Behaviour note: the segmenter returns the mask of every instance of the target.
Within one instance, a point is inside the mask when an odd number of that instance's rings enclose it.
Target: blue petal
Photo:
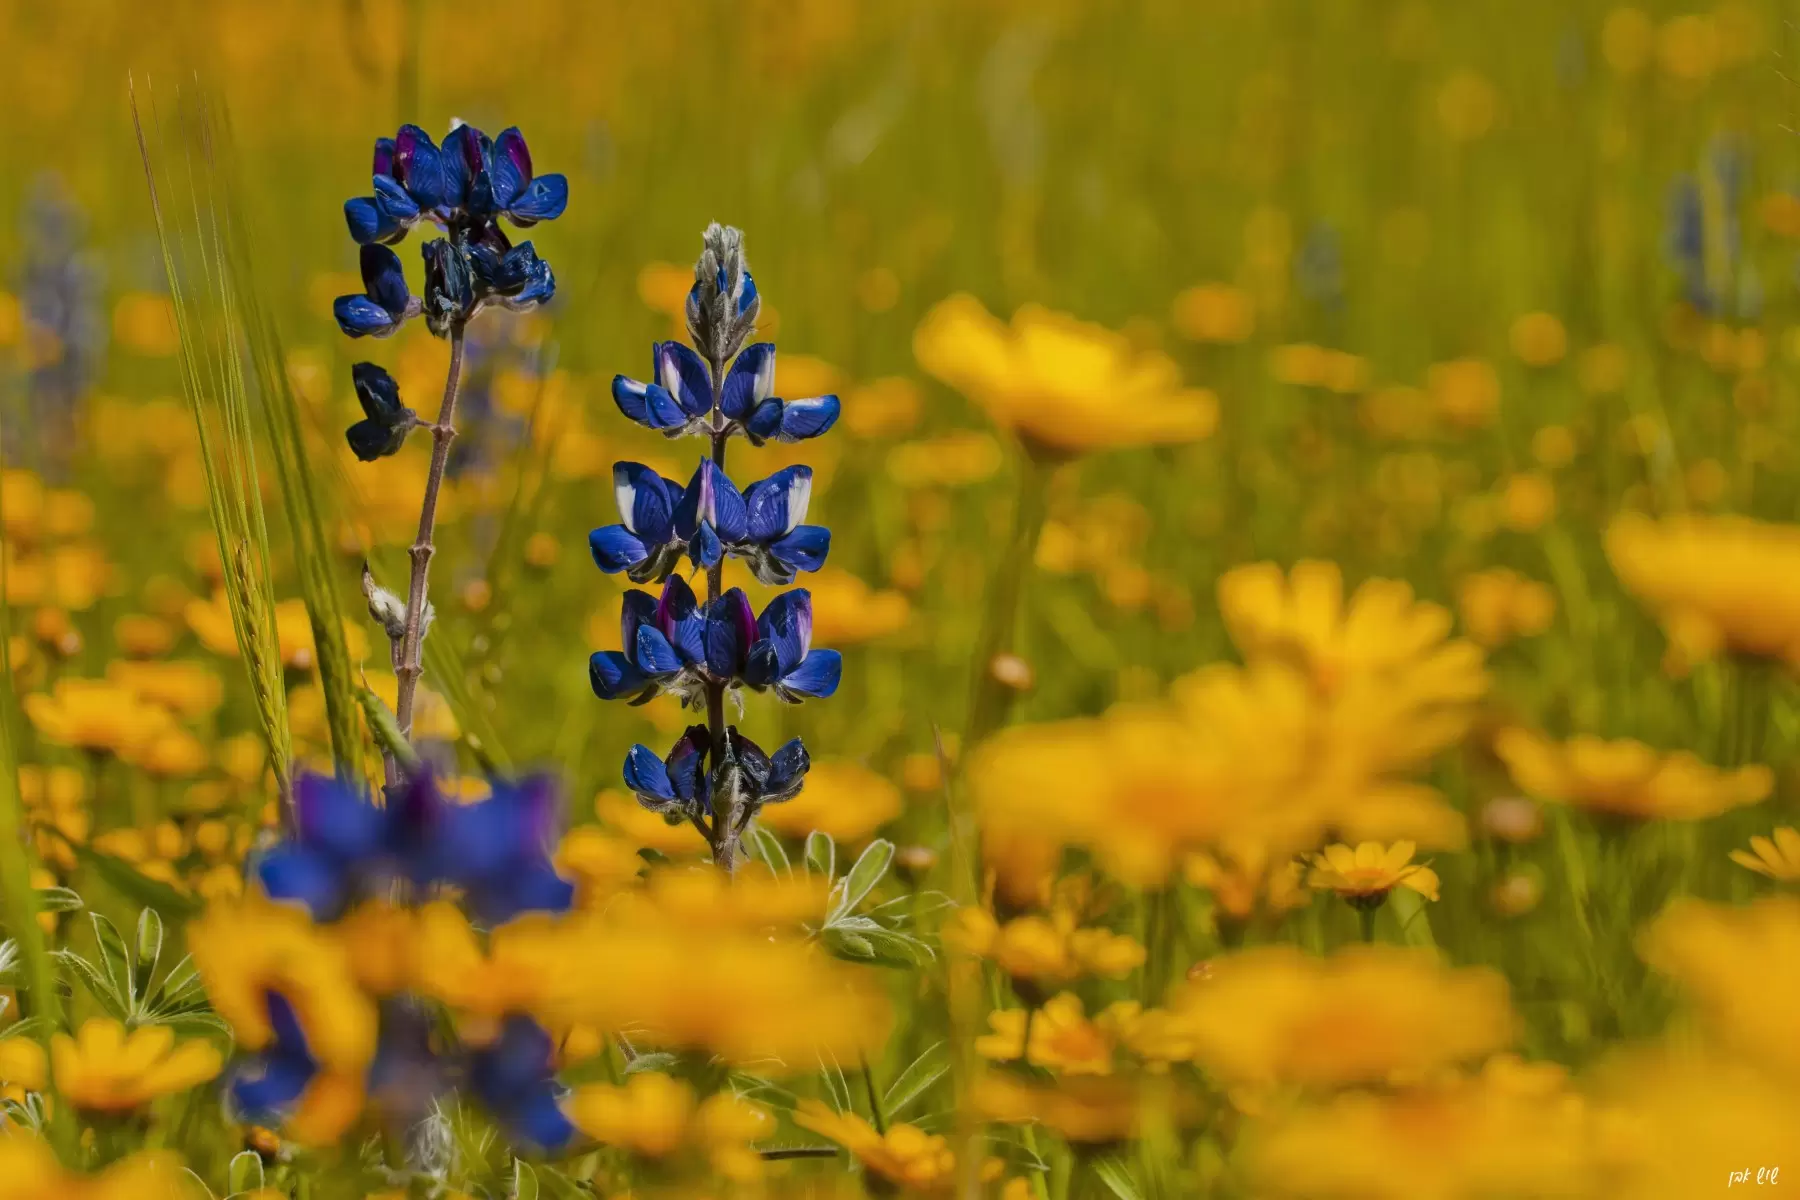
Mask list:
[[[743,270],[741,274],[741,282],[737,305],[737,314],[741,316],[749,310],[752,305],[758,302],[758,291],[752,276],[748,270]]]
[[[524,226],[559,217],[566,209],[569,192],[567,180],[563,174],[549,174],[533,179],[507,209],[508,215],[516,225]]]
[[[700,612],[697,598],[688,583],[679,576],[670,576],[658,603],[655,622],[685,665],[700,665],[704,658],[704,620]]]
[[[395,454],[402,446],[411,427],[385,423],[375,419],[366,419],[355,423],[346,429],[346,441],[359,461],[370,462]]]
[[[611,574],[627,570],[649,557],[649,550],[644,543],[622,525],[612,525],[592,530],[589,539],[591,552],[596,563],[603,572]]]
[[[424,210],[435,209],[444,202],[445,188],[443,156],[429,135],[418,126],[409,124],[401,127],[393,145],[392,176],[401,183],[419,207]]]
[[[744,682],[754,688],[760,689],[770,686],[781,676],[781,665],[774,645],[769,639],[762,639],[752,645],[746,657],[742,672]]]
[[[781,411],[779,441],[790,442],[808,439],[823,434],[837,421],[840,411],[840,403],[836,395],[827,395],[814,398],[786,401]]]
[[[800,525],[786,536],[772,543],[769,548],[775,558],[797,570],[811,572],[819,570],[826,560],[830,545],[830,530],[826,527],[814,525]]]
[[[653,353],[657,381],[671,393],[684,413],[690,416],[702,416],[712,409],[711,374],[707,365],[693,349],[676,340],[656,343]]]
[[[734,361],[726,377],[721,396],[721,411],[728,419],[742,421],[772,395],[776,357],[773,343],[762,342],[745,347]]]
[[[317,1072],[317,1065],[308,1058],[279,1054],[267,1054],[256,1059],[253,1067],[232,1080],[231,1093],[236,1106],[245,1117],[276,1123],[301,1097]]]
[[[674,795],[688,804],[698,803],[704,811],[710,812],[710,779],[705,770],[706,762],[704,747],[711,742],[703,725],[690,728],[672,749],[666,766]]]
[[[751,618],[749,602],[742,590],[734,587],[707,607],[705,637],[705,654],[708,670],[717,677],[728,679],[736,675],[754,636],[755,628]]]
[[[266,895],[272,899],[299,902],[317,919],[330,920],[338,914],[346,899],[347,881],[342,867],[325,854],[296,846],[287,845],[274,847],[255,865],[256,875]]]
[[[334,778],[310,773],[301,776],[294,785],[293,812],[296,839],[301,846],[324,853],[339,861],[352,862],[378,854],[386,841],[387,821],[383,810],[361,795],[357,787]]]
[[[688,485],[683,490],[672,514],[673,527],[677,536],[684,540],[690,540],[695,536],[701,524],[709,518],[712,508],[711,488],[712,477],[708,470],[710,460],[702,457]]]
[[[539,861],[489,878],[468,888],[465,894],[465,903],[476,920],[489,924],[503,924],[526,912],[563,913],[573,905],[574,885],[559,876],[547,861]]]
[[[744,422],[744,426],[752,441],[759,444],[763,441],[780,434],[784,406],[781,400],[770,397],[759,404]]]
[[[380,305],[363,295],[341,296],[333,304],[334,315],[343,332],[351,337],[372,336],[386,336],[394,332],[399,326],[393,315]]]
[[[657,599],[643,591],[632,589],[623,594],[621,605],[621,647],[628,655],[635,651],[638,630],[646,625],[654,627],[657,617]]]
[[[800,780],[810,770],[810,756],[800,738],[795,738],[780,746],[770,760],[769,770],[765,782],[765,792],[780,795],[795,791]]]
[[[803,662],[809,648],[812,620],[810,591],[801,588],[782,593],[769,602],[757,622],[759,639],[771,641],[780,666],[779,675],[784,676]]]
[[[385,369],[374,363],[358,362],[352,366],[353,386],[364,414],[372,420],[391,425],[402,418],[406,410],[401,400],[397,382]]]
[[[495,137],[489,156],[489,170],[493,201],[497,209],[507,210],[531,178],[531,165],[528,148],[522,135],[516,127],[510,127]]]
[[[711,476],[712,523],[720,540],[728,545],[744,542],[748,536],[749,524],[745,498],[725,472],[709,459],[706,464]]]
[[[638,668],[651,676],[671,675],[680,671],[683,664],[667,637],[659,630],[647,624],[637,630],[635,649],[635,658]]]
[[[407,192],[405,188],[391,177],[375,176],[373,180],[375,194],[374,202],[386,220],[399,229],[403,229],[419,219],[421,214],[419,205]]]
[[[400,259],[394,251],[383,245],[365,245],[360,252],[360,268],[367,296],[398,319],[409,307],[410,295]]]
[[[372,175],[392,175],[396,146],[395,139],[383,137],[377,139],[374,146]]]
[[[837,650],[821,649],[809,653],[798,668],[790,672],[779,681],[783,690],[804,696],[826,698],[832,695],[839,685],[842,671],[842,656]]]
[[[711,523],[701,525],[692,537],[688,539],[690,557],[696,566],[708,569],[720,562],[723,556],[723,550],[719,539]]]
[[[590,658],[590,683],[596,695],[601,699],[610,700],[639,695],[649,683],[648,678],[621,653],[615,650],[594,653]]]
[[[398,224],[382,212],[372,197],[348,199],[343,206],[347,227],[354,241],[361,245],[388,240],[401,230]]]
[[[810,502],[813,474],[811,467],[799,465],[789,467],[751,485],[744,494],[747,509],[748,541],[767,543],[788,533],[805,517]]]
[[[628,753],[623,770],[624,782],[633,792],[665,801],[674,801],[676,795],[668,770],[663,761],[647,746],[637,743]]]
[[[639,463],[626,461],[615,463],[613,470],[615,496],[624,527],[642,538],[647,544],[656,545],[669,539],[673,523],[673,504],[664,480],[658,473]]]

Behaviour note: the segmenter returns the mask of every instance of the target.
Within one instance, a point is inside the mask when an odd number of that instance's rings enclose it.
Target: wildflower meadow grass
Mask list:
[[[718,2],[327,0],[309,4],[0,0],[8,169],[0,178],[0,947],[0,1200],[268,1200],[939,1196],[971,1200],[1677,1200],[1800,1189],[1800,82],[1800,7],[1775,0]]]

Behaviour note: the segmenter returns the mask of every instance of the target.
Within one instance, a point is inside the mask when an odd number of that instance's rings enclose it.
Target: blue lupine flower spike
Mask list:
[[[396,453],[402,446],[408,433],[420,423],[416,413],[402,403],[397,383],[387,371],[374,363],[363,362],[352,365],[354,387],[365,418],[346,429],[347,441],[358,459],[367,462]]]
[[[397,331],[404,322],[421,311],[420,301],[409,293],[400,260],[393,251],[382,245],[364,245],[360,253],[361,274],[365,285],[365,294],[338,297],[334,304],[334,314],[343,332],[352,337],[370,336],[387,337]]]

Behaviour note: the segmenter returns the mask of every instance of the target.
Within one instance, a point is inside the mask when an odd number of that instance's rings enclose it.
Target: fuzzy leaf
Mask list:
[[[514,1159],[511,1200],[539,1200],[540,1188],[537,1174],[531,1165],[522,1160]]]
[[[122,1022],[130,1016],[129,1001],[118,995],[111,981],[101,969],[81,955],[69,950],[57,950],[53,956],[58,964],[69,969],[88,992],[92,994],[109,1016]]]
[[[835,843],[830,834],[822,831],[812,831],[806,840],[805,853],[805,862],[809,871],[828,881],[835,879]]]
[[[231,1195],[259,1190],[265,1186],[264,1164],[256,1151],[247,1149],[238,1153],[231,1159],[228,1170],[228,1186]]]
[[[95,933],[100,960],[99,965],[112,990],[113,995],[121,1000],[128,1012],[134,1008],[137,993],[134,982],[130,952],[116,926],[106,916],[91,912],[90,917]]]
[[[894,1119],[902,1111],[921,1096],[939,1079],[947,1073],[951,1065],[947,1042],[939,1041],[926,1049],[892,1082],[883,1100],[883,1108],[889,1119]]]
[[[834,922],[840,915],[852,914],[881,881],[891,865],[895,851],[893,843],[885,839],[877,839],[866,848],[845,876],[834,889],[831,917]]]

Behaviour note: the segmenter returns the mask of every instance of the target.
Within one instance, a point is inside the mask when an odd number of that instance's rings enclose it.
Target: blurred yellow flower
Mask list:
[[[166,1151],[138,1151],[89,1176],[68,1172],[60,1163],[54,1150],[37,1136],[24,1132],[9,1132],[0,1138],[0,1200],[187,1200],[205,1194],[194,1187],[194,1177],[183,1168],[180,1156]]]
[[[1353,1093],[1326,1103],[1279,1111],[1250,1124],[1243,1136],[1246,1167],[1254,1186],[1284,1195],[1361,1200],[1473,1200],[1498,1196],[1579,1198],[1606,1194],[1593,1171],[1586,1126],[1563,1106],[1492,1087],[1465,1085],[1388,1095]]]
[[[1228,634],[1248,662],[1268,658],[1298,666],[1329,696],[1367,683],[1406,693],[1413,703],[1447,726],[1448,741],[1460,736],[1473,707],[1488,687],[1480,650],[1471,643],[1450,637],[1451,615],[1442,606],[1417,599],[1409,583],[1375,578],[1362,583],[1345,603],[1341,571],[1335,563],[1305,559],[1285,574],[1277,564],[1264,561],[1227,570],[1218,583],[1219,606]]]
[[[1601,39],[1602,54],[1611,70],[1623,76],[1639,73],[1649,61],[1654,45],[1656,30],[1651,18],[1637,7],[1621,6],[1609,12],[1602,26]]]
[[[1217,423],[1217,401],[1208,390],[1181,387],[1178,366],[1164,354],[1136,349],[1122,334],[1032,305],[1019,309],[1009,327],[996,319],[974,298],[965,294],[948,298],[927,314],[914,335],[914,352],[923,370],[976,400],[997,424],[1013,430],[1030,446],[1056,457],[1132,445],[1191,442],[1207,436]]]
[[[1472,640],[1486,648],[1496,648],[1517,638],[1538,636],[1550,628],[1556,609],[1555,595],[1546,584],[1525,577],[1508,568],[1492,568],[1465,576],[1457,587],[1458,609],[1463,627]]]
[[[28,717],[41,736],[55,744],[111,754],[133,762],[173,727],[173,718],[165,708],[143,701],[136,692],[106,680],[66,678],[58,680],[50,694],[36,693],[26,696],[22,703]]]
[[[188,661],[164,662],[141,662],[115,661],[108,666],[107,679],[129,689],[145,700],[161,705],[179,717],[190,720],[216,710],[223,699],[223,682],[216,671],[205,664]]]
[[[1098,1021],[1090,1021],[1084,1014],[1081,1000],[1072,993],[1063,992],[1045,1001],[1039,1008],[998,1010],[988,1014],[990,1032],[975,1039],[975,1052],[989,1060],[1006,1062],[1022,1060],[1056,1074],[1070,1076],[1112,1074],[1115,1042]]]
[[[1800,1127],[1800,1092],[1751,1065],[1717,1055],[1669,1049],[1630,1054],[1603,1066],[1593,1084],[1601,1120],[1593,1150],[1605,1174],[1606,1194],[1641,1200],[1683,1200],[1723,1192],[1735,1175],[1749,1192],[1775,1192],[1790,1173],[1794,1130]],[[1755,1185],[1759,1168],[1776,1168],[1778,1178]],[[1740,961],[1733,969],[1741,975],[1747,968]],[[1791,1041],[1792,1021],[1784,1034]]]
[[[899,376],[889,376],[873,380],[856,388],[844,397],[842,421],[848,432],[858,438],[869,439],[897,438],[911,432],[918,423],[923,405],[920,389],[912,380]]]
[[[554,857],[557,872],[576,886],[576,907],[593,908],[602,904],[633,881],[645,864],[632,841],[591,826],[583,826],[569,830],[561,840]]]
[[[698,856],[707,850],[706,842],[691,825],[683,822],[671,826],[660,816],[645,809],[634,795],[618,789],[605,789],[596,795],[595,812],[601,827],[635,848],[647,848],[672,857],[687,858]]]
[[[191,600],[184,606],[184,616],[190,628],[207,649],[226,657],[238,657],[239,649],[228,602],[224,590],[218,590],[209,601]],[[296,598],[277,603],[275,607],[276,631],[283,665],[298,670],[309,670],[315,665],[316,653],[310,620],[303,600]],[[368,640],[363,628],[345,619],[344,633],[351,664],[362,662],[368,655]]]
[[[763,808],[757,822],[763,827],[792,838],[803,839],[813,831],[822,832],[845,844],[856,845],[867,841],[880,827],[899,815],[903,807],[900,791],[890,780],[853,761],[833,759],[814,762],[806,777],[805,787],[796,798]]]
[[[1259,912],[1275,915],[1306,905],[1311,898],[1302,886],[1303,863],[1291,858],[1273,859],[1266,847],[1252,840],[1235,844],[1230,841],[1217,850],[1196,852],[1183,861],[1183,874],[1190,885],[1210,892],[1218,909],[1235,920],[1247,920]]]
[[[1633,739],[1607,740],[1580,734],[1561,744],[1526,729],[1511,726],[1495,736],[1494,750],[1507,766],[1515,783],[1525,792],[1540,799],[1608,815],[1644,819],[1699,820],[1764,800],[1773,789],[1773,775],[1767,766],[1755,764],[1731,770],[1716,769],[1685,750],[1665,754]]]
[[[1567,334],[1561,321],[1552,314],[1545,312],[1530,312],[1514,320],[1510,330],[1510,342],[1515,355],[1526,365],[1539,368],[1552,366],[1562,361],[1567,352]]]
[[[158,617],[142,614],[128,614],[119,618],[114,625],[114,636],[121,652],[135,658],[152,658],[165,654],[173,648],[178,636],[176,629],[168,622]]]
[[[1492,128],[1498,114],[1499,100],[1496,90],[1486,78],[1471,70],[1461,70],[1452,75],[1442,86],[1437,97],[1437,116],[1444,131],[1455,142],[1478,140]]]
[[[312,1145],[334,1142],[359,1116],[364,1102],[364,1078],[377,1046],[377,1013],[374,1001],[357,983],[349,949],[300,910],[255,898],[240,903],[214,904],[187,926],[188,948],[215,1012],[230,1024],[237,1045],[253,1052],[271,1045],[276,1035],[269,1013],[269,995],[278,995],[292,1008],[310,1054],[320,1068],[287,1122],[292,1137]]]
[[[1029,914],[1001,923],[985,907],[961,907],[946,921],[941,935],[947,948],[990,960],[1015,980],[1038,985],[1057,985],[1090,975],[1108,978],[1122,978],[1145,962],[1145,949],[1134,938],[1099,928],[1078,928],[1076,912],[1059,904],[1049,915]]]
[[[970,1095],[970,1104],[984,1119],[1011,1124],[1039,1123],[1072,1142],[1087,1144],[1120,1143],[1136,1137],[1148,1126],[1171,1121],[1179,1127],[1189,1124],[1199,1115],[1199,1107],[1191,1095],[1173,1090],[1163,1079],[1141,1080],[1119,1075],[1074,1077],[1044,1084],[999,1071],[977,1076]]]
[[[1255,305],[1248,293],[1232,285],[1214,282],[1195,285],[1179,293],[1173,302],[1171,317],[1174,328],[1184,337],[1195,342],[1231,344],[1247,341],[1255,331]]]
[[[1516,532],[1534,532],[1544,526],[1555,514],[1556,498],[1554,483],[1546,473],[1539,471],[1525,471],[1510,475],[1502,481],[1499,496],[1501,517],[1506,526]]]
[[[828,565],[805,579],[813,597],[814,637],[822,645],[848,646],[881,639],[903,630],[911,618],[911,605],[904,595],[892,590],[872,588],[867,582],[843,569]]]
[[[172,357],[180,347],[173,303],[167,295],[143,292],[128,292],[119,298],[113,311],[113,335],[118,344],[132,353],[150,357]]]
[[[1353,847],[1343,844],[1327,846],[1313,858],[1306,882],[1315,890],[1334,892],[1357,908],[1371,908],[1381,904],[1395,887],[1406,887],[1433,901],[1438,899],[1439,880],[1435,872],[1427,866],[1411,862],[1417,847],[1411,842],[1401,841],[1387,847],[1375,842],[1364,842]]]
[[[1448,968],[1427,952],[1386,946],[1352,946],[1328,958],[1315,958],[1292,946],[1268,946],[1212,960],[1208,977],[1179,984],[1167,1005],[1174,1025],[1191,1042],[1193,1060],[1227,1084],[1337,1087],[1417,1077],[1500,1050],[1512,1041],[1516,1031],[1503,977],[1486,968]]]
[[[1657,970],[1673,979],[1693,1004],[1705,1029],[1718,1043],[1742,1054],[1745,1061],[1786,1072],[1791,1081],[1800,1081],[1800,1031],[1792,1017],[1800,1003],[1800,897],[1770,896],[1736,908],[1682,897],[1675,901],[1642,932],[1639,947],[1644,960]]]
[[[159,1097],[182,1092],[215,1078],[223,1067],[222,1055],[209,1043],[196,1039],[176,1044],[174,1032],[168,1025],[147,1024],[127,1032],[123,1025],[109,1018],[93,1017],[84,1022],[74,1037],[59,1032],[52,1041],[51,1060],[59,1096],[80,1110],[115,1113],[135,1109]]]
[[[1658,617],[1670,642],[1664,667],[1678,674],[1725,651],[1777,659],[1792,669],[1800,669],[1800,526],[1767,523],[1734,516],[1673,516],[1660,521],[1629,513],[1616,519],[1607,532],[1605,546],[1609,561],[1622,584]]]
[[[894,482],[906,488],[937,487],[963,487],[986,481],[996,474],[1004,460],[1001,446],[992,435],[982,431],[958,431],[896,445],[887,455],[887,473]]]
[[[1622,391],[1630,376],[1631,364],[1629,354],[1624,347],[1614,343],[1603,343],[1594,346],[1583,353],[1579,362],[1578,377],[1582,389],[1592,395],[1611,395]]]
[[[750,1143],[773,1132],[775,1122],[765,1110],[727,1092],[718,1092],[697,1103],[689,1085],[658,1072],[642,1071],[629,1075],[622,1086],[594,1085],[577,1089],[564,1103],[569,1116],[578,1129],[601,1142],[646,1159],[664,1159],[684,1148],[692,1148],[702,1154],[713,1171],[736,1183],[754,1179],[762,1173],[762,1160]]]
[[[1750,838],[1750,852],[1734,849],[1728,853],[1731,860],[1748,869],[1781,882],[1800,882],[1800,832],[1789,825],[1774,829],[1772,838],[1756,835]]]
[[[951,1193],[957,1178],[957,1163],[947,1140],[943,1135],[929,1134],[910,1124],[890,1124],[885,1133],[878,1132],[855,1112],[836,1113],[817,1100],[803,1099],[792,1115],[795,1124],[833,1141],[851,1153],[871,1175],[907,1191]],[[997,1178],[998,1170],[984,1170],[984,1177]]]
[[[1491,425],[1497,416],[1501,397],[1499,378],[1491,364],[1481,359],[1465,358],[1432,365],[1427,372],[1426,389],[1440,416],[1452,426],[1467,430],[1479,429]]]
[[[1657,48],[1660,61],[1665,72],[1676,79],[1688,82],[1700,82],[1712,74],[1719,64],[1720,50],[1718,32],[1711,15],[1689,14],[1670,19],[1658,33]]]

